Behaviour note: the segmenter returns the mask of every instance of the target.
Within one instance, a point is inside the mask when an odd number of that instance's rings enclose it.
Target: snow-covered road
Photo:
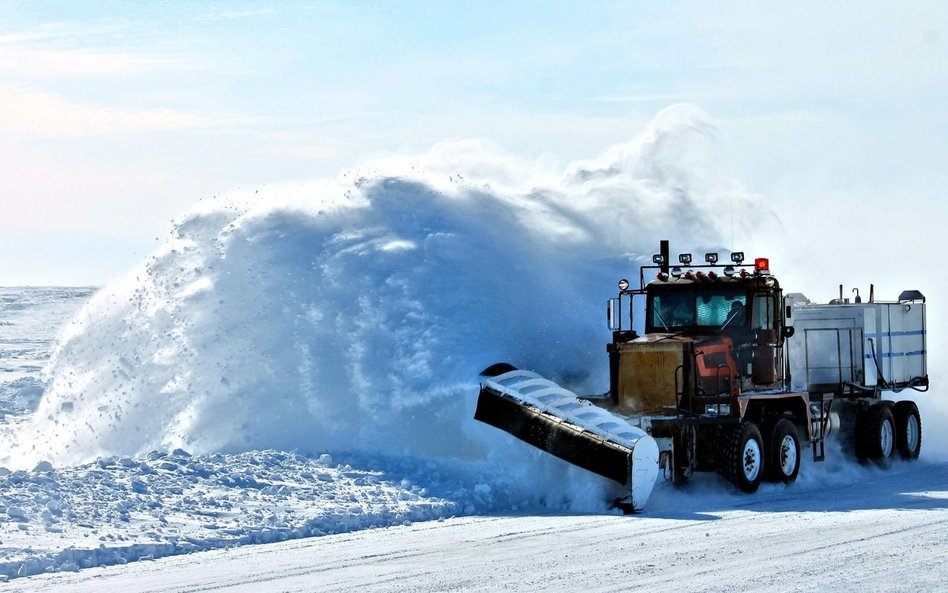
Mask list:
[[[865,479],[827,487],[771,487],[753,496],[707,491],[708,483],[681,491],[662,489],[654,511],[639,516],[597,515],[474,516],[262,545],[210,551],[124,565],[16,579],[3,586],[6,591],[41,592],[184,592],[439,591],[656,591],[671,588],[676,592],[731,591],[737,592],[792,591],[941,591],[948,575],[948,464],[899,465],[888,472],[864,470]]]

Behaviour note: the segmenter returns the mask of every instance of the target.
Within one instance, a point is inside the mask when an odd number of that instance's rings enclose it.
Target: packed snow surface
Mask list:
[[[652,591],[669,588],[684,592],[811,592],[815,589],[825,593],[876,591],[897,592],[940,591],[948,573],[948,465],[924,463],[900,464],[886,472],[869,468],[816,470],[818,480],[807,480],[789,487],[766,486],[754,496],[741,495],[702,475],[689,489],[676,491],[663,484],[648,513],[636,515],[541,512],[537,508],[515,513],[495,512],[343,533],[345,521],[367,525],[397,518],[407,523],[418,498],[403,501],[404,514],[387,518],[371,512],[332,516],[330,502],[300,505],[293,488],[266,505],[263,491],[238,504],[239,490],[201,484],[203,499],[182,505],[173,494],[165,510],[166,522],[154,521],[142,535],[143,543],[105,540],[102,547],[93,545],[104,535],[136,533],[134,525],[107,529],[80,521],[74,531],[88,534],[93,544],[77,545],[53,558],[41,558],[56,572],[8,582],[3,590],[36,593],[237,592],[256,591],[422,592],[559,591],[571,592]],[[259,540],[277,542],[267,546],[228,546],[195,554],[180,555],[214,540],[242,542],[251,539],[253,521],[265,523],[268,513],[274,516],[271,530],[256,528]],[[327,535],[284,541],[290,507],[299,511],[298,525]],[[222,496],[221,506],[247,507],[243,526],[207,502]],[[84,569],[111,555],[138,561],[121,566]],[[447,509],[432,505],[423,516],[432,517]],[[342,470],[365,479],[368,473]],[[388,490],[383,478],[376,486]]]
[[[386,588],[339,572],[347,560],[319,546],[364,546],[370,558],[375,535],[338,539],[341,532],[377,533],[380,548],[410,546],[420,532],[434,542],[479,556],[488,543],[527,540],[566,553],[557,530],[636,529],[638,518],[622,518],[607,504],[616,493],[611,483],[552,458],[472,419],[480,370],[497,361],[511,361],[582,393],[601,393],[607,386],[603,305],[622,275],[632,278],[662,237],[689,248],[725,250],[733,233],[750,243],[780,230],[763,201],[719,173],[717,131],[700,110],[680,106],[663,111],[642,136],[595,159],[557,169],[523,160],[476,141],[444,143],[422,157],[377,161],[328,181],[253,189],[200,202],[176,221],[168,239],[141,266],[102,289],[16,288],[0,290],[0,527],[0,580],[312,536],[327,543],[303,548],[331,565],[302,588],[344,583],[338,590],[377,590]],[[888,509],[893,495],[905,511],[943,525],[948,481],[937,423],[925,424],[923,459],[886,473],[840,461],[804,466],[800,480],[790,487],[764,486],[759,511],[788,513],[786,521],[772,523],[774,533],[798,525],[795,510],[813,525],[805,549],[816,548],[826,531],[849,527],[847,511]],[[728,544],[760,513],[733,511],[756,500],[734,494],[713,476],[701,476],[689,491],[657,485],[646,533],[678,530],[692,542],[703,520],[723,526]],[[464,515],[545,515],[543,522],[461,519],[419,529],[415,523]],[[435,570],[419,590],[470,590]],[[643,558],[620,574],[648,577],[662,561]],[[858,516],[867,539],[878,537],[868,526],[894,519],[890,512]],[[25,579],[25,588],[81,585],[60,575],[61,581]],[[878,485],[877,497],[836,498],[850,495],[864,482]],[[891,543],[909,539],[912,517],[897,523]],[[714,552],[700,546],[677,566],[692,566]],[[924,395],[919,398],[924,420],[943,417]],[[595,537],[597,558],[625,556]],[[930,529],[922,533],[943,557],[946,541]],[[199,577],[171,590],[205,589]],[[184,560],[179,578],[198,572]],[[459,573],[481,583],[477,569]],[[579,555],[574,569],[589,564]]]

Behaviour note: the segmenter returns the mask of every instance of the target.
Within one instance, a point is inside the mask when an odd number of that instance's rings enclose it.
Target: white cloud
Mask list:
[[[278,12],[275,8],[271,7],[265,8],[224,10],[204,13],[197,17],[198,20],[215,21],[227,21],[270,16],[277,14]]]
[[[0,35],[0,75],[28,80],[38,80],[87,77],[121,77],[173,67],[180,68],[185,64],[171,55],[162,55],[141,51],[140,47],[110,49],[103,44],[128,37],[130,24],[121,22],[110,22],[93,25],[69,23],[49,23],[27,30]]]
[[[230,127],[250,123],[254,120],[237,116],[212,116],[165,108],[140,108],[99,106],[71,101],[57,94],[19,87],[0,86],[0,131],[31,136],[62,137],[78,137],[169,130],[182,130],[217,127]]]
[[[98,51],[83,49],[58,49],[42,47],[31,47],[21,44],[11,44],[8,39],[0,39],[0,74],[33,79],[42,79],[64,77],[105,76],[123,76],[170,66],[175,63],[171,59],[146,54]]]

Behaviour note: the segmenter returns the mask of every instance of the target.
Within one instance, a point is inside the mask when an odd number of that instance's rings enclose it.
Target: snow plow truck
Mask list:
[[[808,446],[815,462],[825,460],[827,438],[840,438],[843,449],[860,460],[886,466],[895,455],[912,461],[918,457],[923,436],[918,405],[898,396],[906,390],[928,390],[925,297],[917,290],[903,291],[895,301],[876,301],[872,286],[865,302],[856,289],[825,304],[811,303],[802,293],[784,293],[766,258],[745,262],[743,252],[732,252],[728,262],[718,262],[718,253],[706,253],[702,264],[693,263],[691,254],[680,254],[673,265],[667,240],[662,242],[650,265],[641,265],[637,290],[625,279],[618,281],[619,295],[609,300],[606,314],[613,339],[607,345],[610,381],[608,394],[580,396],[537,374],[501,362],[484,370],[474,417],[559,458],[607,478],[624,487],[617,505],[628,511],[642,511],[659,476],[680,485],[696,472],[715,472],[742,491],[753,493],[763,481],[790,483],[797,479],[804,446]]]

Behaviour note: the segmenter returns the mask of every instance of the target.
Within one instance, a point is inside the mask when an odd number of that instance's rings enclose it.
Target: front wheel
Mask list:
[[[749,493],[755,492],[759,487],[764,469],[763,440],[759,429],[755,423],[746,420],[735,427],[727,428],[722,431],[720,447],[718,458],[718,470],[720,475],[744,492]]]
[[[774,423],[768,433],[766,466],[767,472],[766,478],[770,481],[788,484],[794,482],[799,472],[801,460],[799,436],[796,427],[792,421],[786,418],[781,418]]]

